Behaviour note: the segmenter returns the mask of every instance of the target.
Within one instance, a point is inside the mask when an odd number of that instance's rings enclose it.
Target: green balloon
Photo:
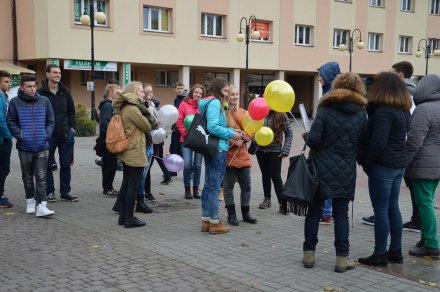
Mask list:
[[[184,126],[186,130],[189,130],[193,121],[194,117],[194,115],[192,114],[187,116],[186,116],[184,120]]]

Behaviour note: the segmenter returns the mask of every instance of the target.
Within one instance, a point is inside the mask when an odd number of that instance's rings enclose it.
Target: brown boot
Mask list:
[[[348,259],[348,257],[340,256],[336,256],[336,259],[335,272],[342,273],[346,271],[347,270],[353,269],[355,268],[355,264],[353,260],[352,259]]]
[[[195,199],[199,199],[201,198],[199,194],[199,186],[193,186],[193,198]]]
[[[315,251],[303,251],[303,266],[306,268],[313,268],[315,264]]]
[[[201,225],[201,232],[209,232],[210,227],[210,223],[209,220],[202,220]]]
[[[191,193],[191,188],[186,186],[185,187],[185,199],[193,199],[193,197]]]
[[[216,220],[218,221],[215,223],[211,223],[210,221],[209,232],[211,234],[222,234],[226,233],[230,231],[230,229],[228,226],[224,225],[223,224],[220,220]]]

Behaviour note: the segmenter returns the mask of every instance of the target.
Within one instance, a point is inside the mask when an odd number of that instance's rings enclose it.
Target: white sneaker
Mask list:
[[[35,212],[35,203],[36,203],[34,198],[29,199],[25,200],[27,201],[26,213],[29,214],[34,214]]]
[[[36,216],[39,217],[46,217],[54,215],[56,213],[53,211],[48,209],[47,206],[47,202],[45,201],[43,201],[37,206],[36,211]]]

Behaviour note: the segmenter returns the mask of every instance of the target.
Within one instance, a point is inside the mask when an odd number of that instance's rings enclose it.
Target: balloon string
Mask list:
[[[235,152],[233,156],[228,164],[229,167],[230,165],[234,159],[236,155],[238,152],[238,151],[243,144],[242,144],[238,146],[236,151]],[[235,144],[236,143],[232,144],[235,145]]]

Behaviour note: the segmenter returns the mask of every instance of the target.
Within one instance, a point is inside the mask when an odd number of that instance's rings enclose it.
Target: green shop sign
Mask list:
[[[64,69],[69,70],[87,70],[87,71],[91,70],[91,61],[79,60],[64,60]],[[96,72],[97,71],[109,71],[116,72],[117,70],[117,64],[114,62],[99,61],[95,61],[94,64]]]

